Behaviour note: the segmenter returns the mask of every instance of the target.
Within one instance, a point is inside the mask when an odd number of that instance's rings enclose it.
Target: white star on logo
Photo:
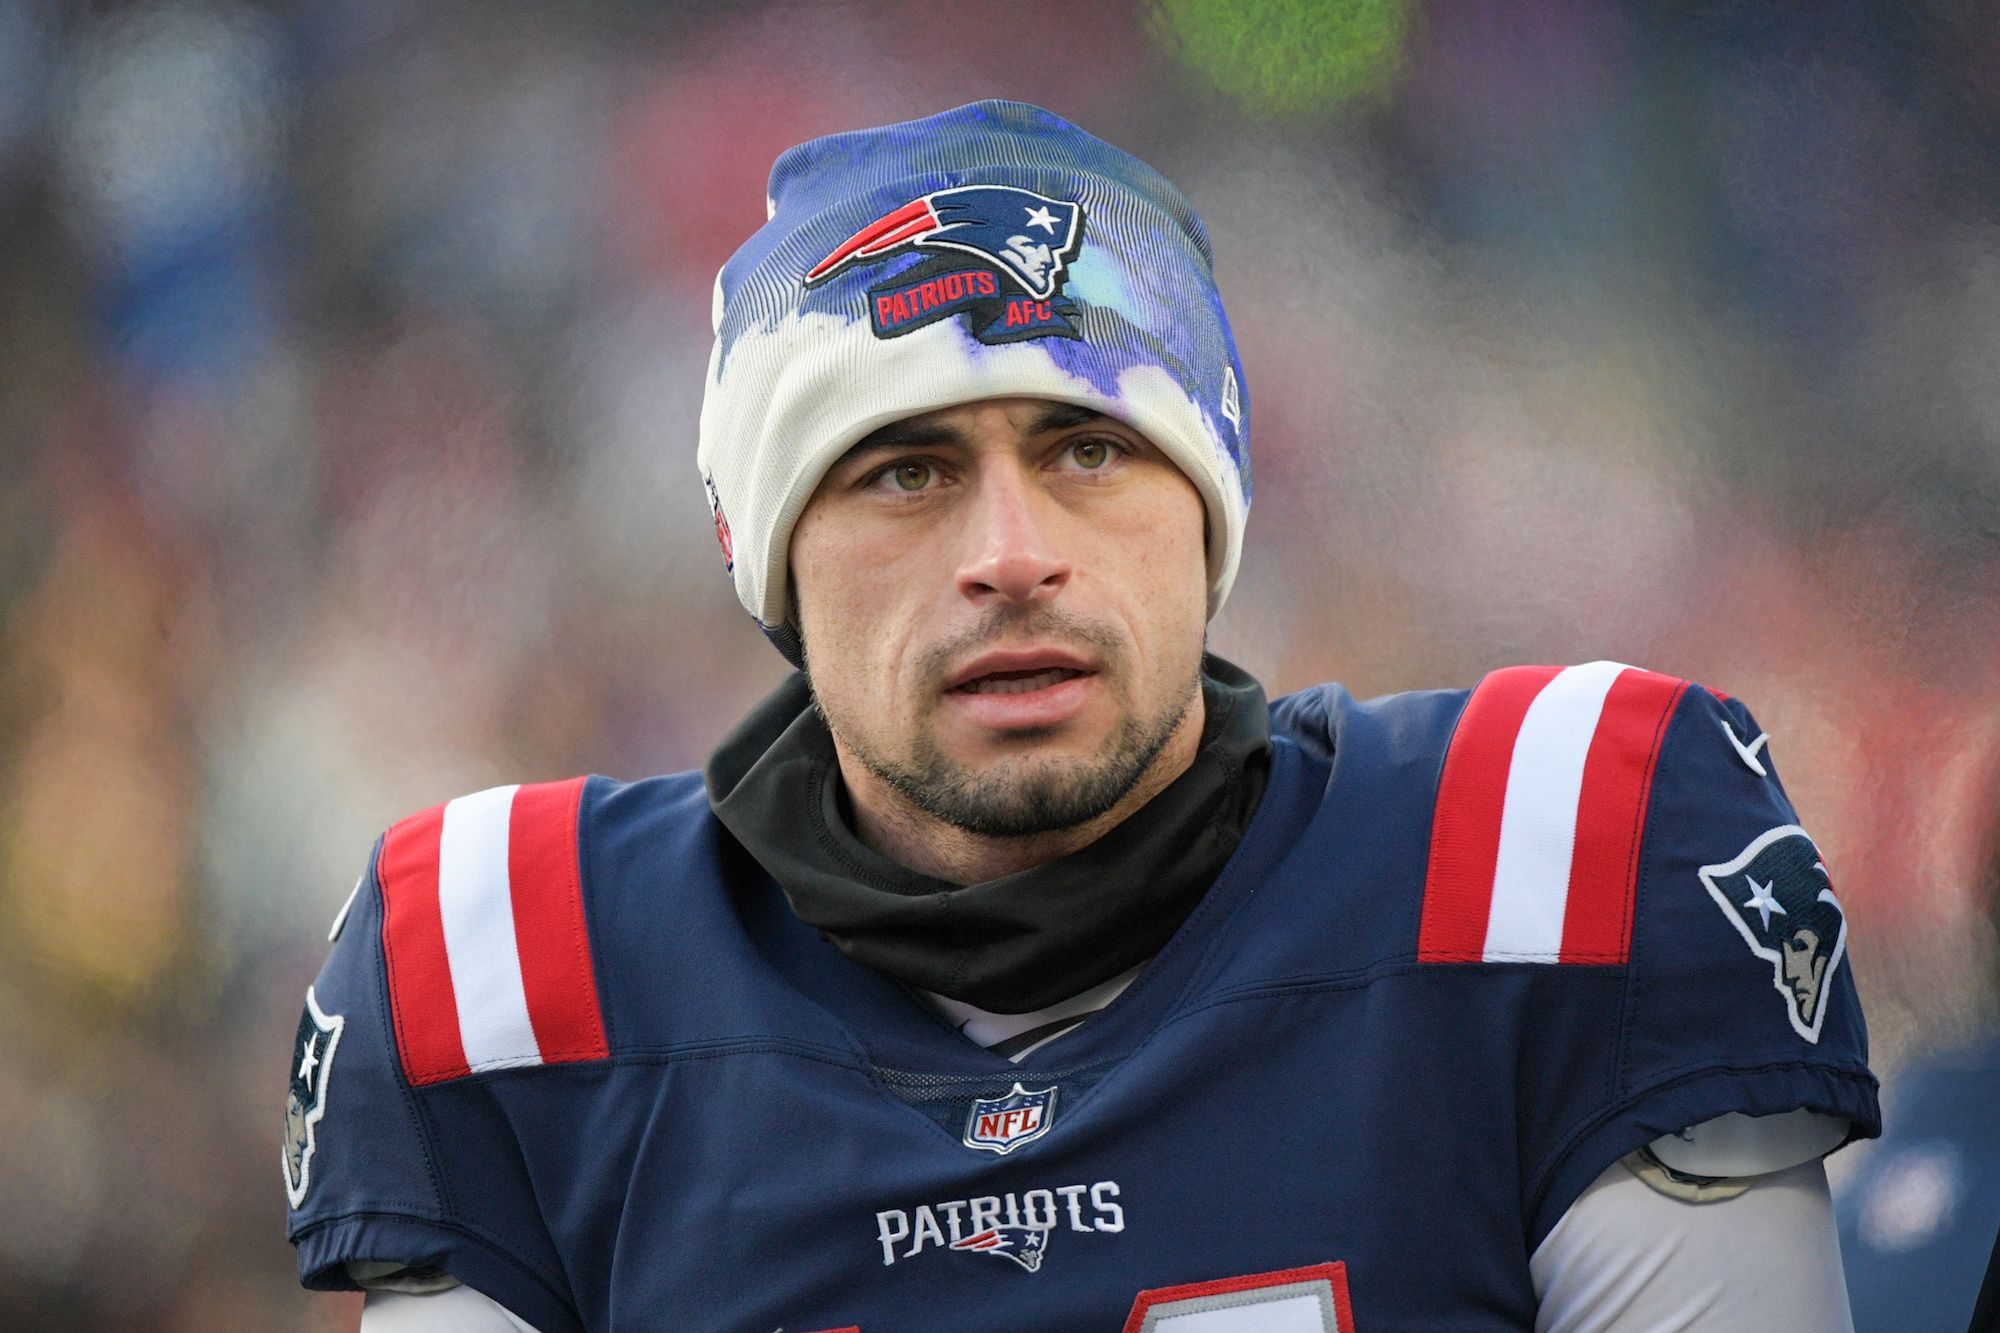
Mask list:
[[[309,1038],[307,1047],[298,1071],[298,1075],[310,1090],[312,1083],[312,1071],[320,1062],[316,1052],[318,1033]]]
[[[1052,236],[1057,232],[1058,222],[1054,214],[1047,208],[1038,206],[1027,210],[1027,225],[1039,227]]]
[[[1763,928],[1768,930],[1770,917],[1773,912],[1783,915],[1788,913],[1771,893],[1772,883],[1759,884],[1753,876],[1746,875],[1746,879],[1752,891],[1752,897],[1741,905],[1746,908],[1754,908],[1759,911]]]

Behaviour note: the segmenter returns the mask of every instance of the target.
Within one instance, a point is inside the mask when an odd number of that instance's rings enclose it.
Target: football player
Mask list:
[[[1358,701],[1331,684],[1268,703],[1256,680],[1203,648],[1236,571],[1250,493],[1248,398],[1199,219],[1177,190],[1145,165],[1036,107],[990,102],[795,147],[773,168],[769,220],[721,271],[698,460],[738,596],[799,671],[737,726],[699,775],[522,784],[466,795],[394,825],[377,845],[306,1002],[294,1051],[283,1168],[304,1282],[367,1291],[364,1329],[1069,1330],[1231,1333],[1401,1328],[1846,1328],[1848,1315],[1822,1156],[1879,1124],[1835,881],[1780,788],[1765,736],[1740,701],[1620,663],[1501,669],[1471,688]]]

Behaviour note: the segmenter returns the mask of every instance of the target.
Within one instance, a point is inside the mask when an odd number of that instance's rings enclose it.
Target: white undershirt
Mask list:
[[[1536,1333],[1595,1333],[1602,1330],[1811,1330],[1815,1333],[1852,1333],[1832,1203],[1823,1166],[1818,1159],[1756,1178],[1740,1196],[1708,1203],[1689,1203],[1663,1194],[1617,1163],[1579,1196],[1531,1257],[1530,1270],[1539,1301]]]
[[[537,1333],[533,1328],[493,1300],[469,1287],[461,1286],[422,1295],[391,1291],[371,1291],[366,1295],[359,1333]]]
[[[1087,1018],[1113,1002],[1147,966],[1143,963],[1067,1000],[1028,1013],[1010,1014],[984,1010],[965,1002],[931,992],[919,992],[968,1039],[987,1049],[999,1049],[1014,1064],[1071,1032]],[[1040,1032],[1031,1044],[1010,1048],[1015,1039]]]

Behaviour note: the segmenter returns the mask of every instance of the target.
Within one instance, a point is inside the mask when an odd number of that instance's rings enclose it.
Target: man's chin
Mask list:
[[[1105,762],[1115,743],[1102,726],[1087,728],[1075,722],[994,731],[961,727],[936,728],[924,751],[979,781],[1015,775],[1020,781],[1033,781],[1042,776],[1053,776]]]
[[[934,735],[906,765],[868,765],[882,779],[925,813],[965,832],[986,837],[1028,837],[1078,828],[1111,811],[1139,784],[1157,758],[1172,728],[1156,726],[1151,731],[1130,717],[1099,739],[1082,735],[1074,724],[1042,729],[1038,737],[1015,731],[1001,740],[987,736],[958,748],[946,748],[946,737]]]
[[[915,721],[910,750],[893,758],[844,733],[830,714],[828,723],[862,766],[919,812],[967,833],[992,838],[1025,838],[1077,829],[1108,814],[1142,783],[1180,727],[1199,692],[1197,677],[1177,704],[1145,718],[1112,704],[1101,679],[1091,678],[1087,707],[1043,724],[996,728],[951,705],[927,710]]]
[[[1133,789],[1142,773],[1127,771],[1125,766],[1039,758],[1004,761],[977,772],[964,771],[948,775],[933,769],[908,786],[892,774],[891,783],[928,814],[967,833],[990,838],[1021,838],[1060,832],[1086,825],[1112,810]]]

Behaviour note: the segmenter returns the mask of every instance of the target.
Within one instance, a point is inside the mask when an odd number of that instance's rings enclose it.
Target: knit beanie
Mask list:
[[[1036,106],[985,100],[920,120],[829,136],[790,149],[777,160],[770,179],[766,223],[721,269],[712,299],[715,334],[700,425],[698,461],[727,566],[740,599],[787,658],[800,662],[796,628],[788,623],[788,547],[793,526],[833,461],[873,430],[904,418],[988,398],[1030,396],[1088,408],[1132,426],[1163,451],[1195,485],[1207,508],[1208,614],[1220,609],[1236,572],[1250,493],[1246,394],[1241,366],[1214,280],[1207,231],[1183,194],[1146,164]]]

